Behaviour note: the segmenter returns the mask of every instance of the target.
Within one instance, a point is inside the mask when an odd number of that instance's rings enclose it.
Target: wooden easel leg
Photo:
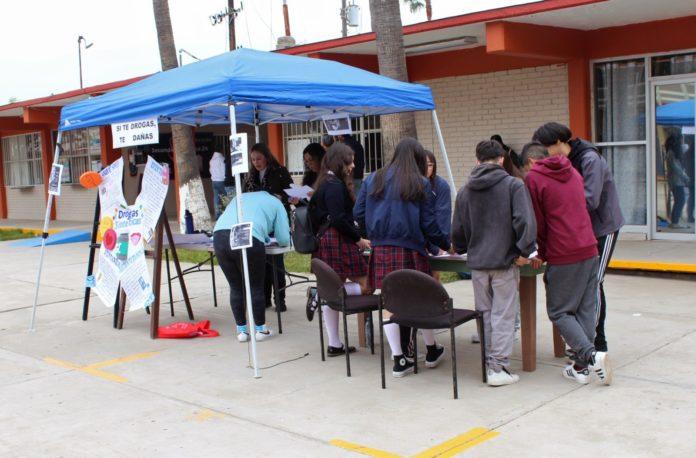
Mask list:
[[[100,202],[98,192],[95,207],[95,211],[91,236],[89,257],[87,269],[87,278],[93,275],[95,255],[96,250],[100,245],[96,243],[97,235],[99,226],[100,208]],[[82,320],[85,321],[88,319],[88,315],[90,298],[91,288],[86,285],[83,305]]]
[[[123,327],[124,318],[126,306],[126,295],[124,290],[120,288],[119,298],[119,302],[120,304],[118,316],[117,329],[122,329]]]
[[[173,298],[172,291],[171,276],[170,269],[169,250],[165,248],[164,252],[165,256],[167,279],[169,297],[170,307],[170,312],[172,317],[174,317],[174,313]]]
[[[156,229],[156,238],[154,254],[154,263],[153,282],[152,284],[154,296],[154,300],[151,305],[150,322],[150,335],[152,339],[156,339],[158,335],[159,319],[161,292],[162,255],[163,245],[163,220],[164,211],[162,213]]]
[[[179,261],[170,226],[166,214],[163,208],[160,218],[160,223],[164,226],[169,242],[169,250],[171,251],[174,262],[175,269],[178,277],[188,316],[190,320],[194,320],[194,317],[183,275]],[[160,261],[161,259],[161,242],[160,244]],[[159,282],[156,287],[159,289]]]
[[[118,329],[118,319],[120,312],[120,297],[118,293],[120,290],[120,284],[119,284],[117,289],[117,293],[114,305],[113,322],[113,327],[114,329]]]

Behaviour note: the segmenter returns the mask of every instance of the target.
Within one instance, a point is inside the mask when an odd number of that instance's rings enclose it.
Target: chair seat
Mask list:
[[[377,310],[379,305],[379,295],[356,295],[354,296],[346,296],[345,300],[346,312],[350,314],[370,311],[373,310]],[[329,303],[328,305],[333,309],[339,311],[343,310],[339,304]]]
[[[478,317],[479,313],[475,310],[461,309],[453,309],[453,322],[449,313],[431,317],[410,317],[402,319],[395,315],[391,316],[390,321],[405,326],[420,329],[441,329],[448,328],[462,324]]]

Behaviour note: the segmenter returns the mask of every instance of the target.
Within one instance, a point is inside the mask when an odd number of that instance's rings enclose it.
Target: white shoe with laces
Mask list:
[[[272,330],[264,325],[263,327],[257,327],[256,329],[255,338],[256,336],[256,341],[262,341],[268,339],[273,336],[273,334]]]
[[[589,383],[589,370],[586,368],[582,369],[579,371],[574,368],[574,363],[570,363],[564,368],[563,373],[563,377],[574,381],[580,384],[585,385]]]
[[[246,332],[239,332],[237,336],[237,340],[242,343],[246,342],[248,341],[250,337],[248,333]]]
[[[508,372],[505,368],[503,368],[498,373],[491,369],[487,369],[487,381],[488,385],[494,387],[508,385],[513,384],[519,381],[519,376],[516,374],[512,374]]]
[[[613,382],[613,377],[612,368],[609,361],[608,354],[605,352],[594,352],[592,357],[592,361],[589,367],[590,370],[594,372],[597,377],[599,382],[605,385],[609,385]]]

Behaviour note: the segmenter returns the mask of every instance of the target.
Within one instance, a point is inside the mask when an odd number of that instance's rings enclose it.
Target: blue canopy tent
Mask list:
[[[690,99],[658,106],[656,109],[656,124],[664,126],[696,126],[696,121],[695,116],[696,100]]]
[[[287,123],[320,120],[324,115],[344,113],[352,117],[389,114],[412,111],[432,111],[433,122],[450,180],[453,194],[455,189],[454,181],[436,113],[431,91],[427,86],[402,82],[336,62],[246,49],[240,49],[181,67],[156,74],[135,83],[100,96],[65,106],[61,112],[54,164],[58,161],[62,132],[82,128],[155,118],[161,123],[201,126],[213,124],[230,124],[233,133],[236,122],[255,125],[257,140],[259,125],[270,123]],[[33,330],[45,242],[42,245],[31,325]],[[248,317],[253,321],[249,293],[248,275],[245,275]],[[255,374],[258,376],[254,333],[250,333]],[[53,195],[48,200],[44,227],[47,232]],[[243,249],[244,271],[248,272],[245,253]]]

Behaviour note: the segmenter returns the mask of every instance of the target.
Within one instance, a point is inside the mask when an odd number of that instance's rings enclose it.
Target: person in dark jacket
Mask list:
[[[365,167],[365,153],[362,144],[351,135],[341,135],[341,141],[352,149],[354,153],[354,161],[355,167],[353,171],[353,180],[354,193],[358,195],[363,182]]]
[[[426,150],[427,162],[427,172],[426,177],[430,182],[433,193],[436,219],[440,229],[447,238],[450,238],[451,228],[452,203],[451,200],[451,189],[446,180],[437,174],[437,163],[436,158],[433,152]],[[431,242],[428,247],[429,253],[433,255],[444,254],[445,252]],[[439,272],[433,272],[433,276],[439,280]]]
[[[353,152],[349,147],[337,142],[328,149],[317,182],[317,190],[310,200],[309,213],[313,228],[328,227],[320,238],[319,248],[311,257],[320,259],[330,266],[344,282],[349,280],[360,285],[360,293],[366,294],[371,292],[367,280],[367,261],[361,252],[370,248],[370,242],[362,237],[353,217],[353,207],[355,199],[347,183],[350,179],[353,166]],[[344,354],[345,348],[339,337],[339,312],[324,304],[322,311],[329,339],[327,354],[333,356]],[[355,352],[355,347],[350,347],[348,351]]]
[[[536,161],[526,178],[537,222],[537,241],[539,248],[539,258],[548,264],[544,277],[546,288],[547,311],[550,319],[558,328],[565,341],[570,346],[573,362],[562,371],[565,377],[582,384],[589,384],[589,370],[594,370],[601,382],[611,384],[611,371],[606,352],[596,351],[595,344],[597,271],[599,263],[597,245],[589,215],[583,208],[585,201],[585,192],[582,178],[564,155],[558,155]]]
[[[600,257],[598,273],[597,306],[597,321],[595,345],[599,351],[608,350],[604,326],[606,314],[606,300],[603,285],[605,272],[613,253],[620,229],[625,222],[620,208],[618,195],[612,174],[606,161],[593,144],[579,138],[573,139],[571,129],[561,124],[552,122],[543,125],[535,132],[533,140],[545,145],[550,155],[562,155],[568,157],[574,168],[583,176],[586,202],[586,207],[589,213],[597,243]]]
[[[368,274],[372,289],[379,289],[383,278],[391,272],[402,269],[414,269],[431,275],[426,249],[429,242],[444,250],[449,248],[450,242],[439,226],[435,215],[433,193],[429,182],[425,177],[427,170],[427,159],[425,151],[419,142],[412,138],[405,138],[398,143],[390,163],[367,178],[360,191],[354,210],[354,217],[365,231],[373,249],[369,264]],[[414,363],[408,347],[404,349],[403,334],[407,345],[411,334],[410,328],[401,329],[395,324],[383,326],[394,358],[393,376],[401,377],[413,371]],[[443,358],[445,348],[435,343],[434,332],[424,329],[422,333],[427,347],[426,367],[436,367]]]
[[[536,227],[531,201],[522,181],[509,175],[502,167],[505,152],[498,141],[481,141],[476,148],[477,166],[473,169],[468,183],[458,192],[452,226],[452,239],[455,252],[468,254],[467,263],[471,267],[476,309],[483,314],[487,353],[487,372],[488,384],[492,386],[508,385],[519,381],[519,376],[509,372],[509,359],[513,349],[516,311],[516,295],[519,283],[519,266],[531,263],[528,259],[536,254]]]
[[[258,143],[252,146],[250,154],[250,170],[246,180],[244,188],[244,192],[266,191],[282,201],[289,218],[290,210],[288,196],[283,190],[289,188],[293,181],[287,169],[279,164],[267,146],[263,143]],[[271,297],[274,298],[275,306],[281,311],[286,311],[285,296],[285,269],[283,256],[271,256],[267,258],[265,282],[266,302],[266,307],[271,307]],[[273,263],[275,263],[276,271],[276,281],[280,291],[274,291]]]

